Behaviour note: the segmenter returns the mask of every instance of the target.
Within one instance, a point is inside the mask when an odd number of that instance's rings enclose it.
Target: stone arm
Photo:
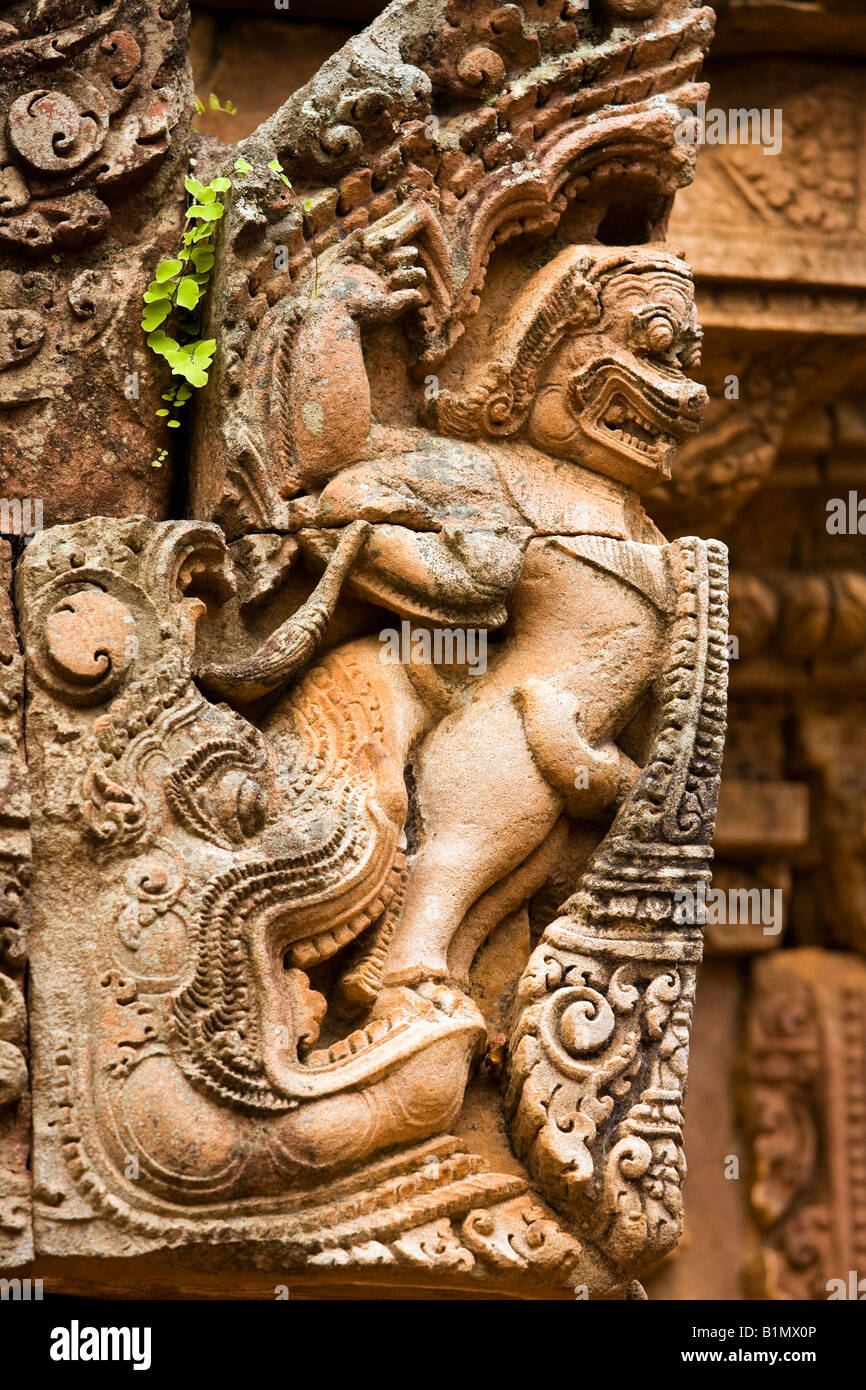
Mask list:
[[[313,293],[307,302],[293,344],[287,406],[289,431],[296,453],[300,475],[311,482],[323,481],[344,467],[363,458],[371,424],[371,398],[361,342],[362,328],[393,321],[421,303],[420,287],[427,275],[417,261],[417,247],[407,243],[424,226],[424,207],[412,204],[400,208],[394,216],[381,220],[370,232],[356,232],[323,254],[317,269]]]
[[[322,478],[362,457],[371,422],[370,390],[362,353],[360,324],[343,301],[329,297],[312,302],[295,340],[289,389],[288,414],[290,434],[296,450],[300,472],[306,479]]]
[[[469,529],[447,522],[438,530],[417,530],[407,525],[386,522],[372,525],[364,550],[351,573],[349,582],[355,593],[404,617],[413,617],[450,626],[463,625],[490,628],[502,626],[507,618],[506,600],[520,574],[524,551],[531,534],[529,528],[493,527],[487,530]],[[298,538],[304,553],[326,562],[335,549],[343,527],[300,530]]]
[[[289,426],[301,476],[313,487],[324,484],[322,491],[289,502],[289,522],[305,553],[328,564],[338,544],[342,529],[358,521],[372,522],[372,530],[350,575],[357,593],[400,614],[442,623],[497,627],[506,621],[505,599],[518,578],[530,531],[519,525],[462,525],[443,518],[441,509],[415,495],[411,489],[397,490],[361,460],[371,457],[371,399],[362,346],[362,328],[394,320],[420,303],[424,274],[411,241],[422,231],[427,213],[423,204],[406,204],[367,232],[357,232],[324,254],[319,264],[316,291],[307,303],[293,343],[287,405]]]

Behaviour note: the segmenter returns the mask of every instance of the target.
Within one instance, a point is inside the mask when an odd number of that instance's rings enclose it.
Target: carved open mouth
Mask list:
[[[668,364],[651,364],[620,353],[595,361],[571,377],[569,385],[570,404],[586,436],[605,447],[608,456],[591,465],[633,484],[668,478],[673,453],[685,439],[699,429],[705,401],[704,389]]]
[[[212,535],[202,529],[200,533],[191,537],[188,545],[184,547],[176,575],[176,586],[179,596],[186,598],[212,598],[219,604],[223,603],[235,592],[235,583],[221,538]]]
[[[601,427],[615,439],[618,445],[650,461],[663,462],[680,441],[678,436],[663,429],[657,418],[653,418],[649,412],[636,406],[621,392],[615,392],[600,419]]]
[[[449,1038],[464,1038],[471,1051],[487,1036],[483,1021],[475,1005],[458,990],[446,984],[430,981],[414,989],[393,986],[383,992],[366,1021],[342,1036],[330,1038],[324,1046],[314,1047],[317,1030],[314,1026],[308,1041],[301,1040],[294,1055],[291,1046],[267,1049],[266,1065],[270,1079],[282,1093],[304,1099],[335,1094],[354,1085],[370,1082],[428,1046]]]

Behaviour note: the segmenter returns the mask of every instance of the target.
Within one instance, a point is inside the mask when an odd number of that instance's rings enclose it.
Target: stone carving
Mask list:
[[[757,1248],[752,1251],[747,1272],[751,1296],[782,1299],[819,1299],[860,1296],[860,1289],[850,1292],[850,1272],[863,1269],[866,1195],[864,1188],[864,1040],[866,972],[860,959],[813,949],[799,949],[761,959],[753,968],[745,1069],[744,1113],[753,1141],[752,1211],[757,1225]]]
[[[61,7],[9,5],[3,28],[0,59],[7,88],[3,157],[3,217],[0,221],[0,242],[28,253],[74,249],[101,236],[110,218],[109,204],[123,186],[146,174],[165,158],[179,114],[176,92],[159,84],[175,33],[172,21],[181,6],[168,0],[143,28],[133,7],[121,0],[100,8],[81,3]]]
[[[744,509],[733,492],[713,492],[713,504],[724,517],[729,501],[740,513],[727,531],[735,561],[731,584],[730,630],[735,639],[732,690],[735,712],[726,757],[728,792],[740,776],[751,784],[750,794],[737,809],[738,836],[722,823],[716,838],[716,886],[747,887],[753,875],[743,859],[764,860],[763,881],[784,890],[785,913],[796,925],[797,939],[862,949],[865,914],[861,746],[862,656],[866,632],[866,585],[859,556],[863,538],[835,535],[826,528],[828,494],[846,496],[862,476],[864,440],[862,408],[844,397],[833,399],[838,383],[823,372],[839,347],[819,340],[812,351],[817,365],[800,392],[800,410],[787,426],[775,463]],[[710,427],[704,456],[688,441],[681,453],[689,466],[691,500],[681,492],[673,510],[651,499],[655,520],[709,522],[710,513],[697,498],[702,478],[708,491],[718,463],[735,458],[721,446],[736,435],[741,402],[728,402],[730,417],[725,426],[718,398],[710,411],[720,428]],[[768,796],[776,779],[801,779],[808,768],[807,810],[800,835],[789,835],[784,804],[777,797],[771,814],[756,816],[762,789]],[[752,950],[747,934],[738,927],[728,934],[731,947]],[[755,936],[763,949],[779,941],[759,928]],[[835,480],[830,489],[821,471],[824,457]],[[848,357],[856,365],[856,351],[848,344]],[[820,404],[809,404],[819,390]]]
[[[527,374],[527,397],[514,403],[531,441],[477,445],[417,430],[374,464],[347,465],[319,492],[299,500],[299,550],[326,567],[309,598],[247,659],[198,666],[198,684],[238,705],[211,704],[194,683],[194,621],[204,593],[226,602],[233,582],[219,531],[198,523],[99,522],[54,529],[30,545],[20,567],[20,601],[34,690],[29,722],[38,810],[34,826],[37,863],[65,866],[38,886],[39,927],[64,922],[64,940],[33,960],[34,980],[56,1022],[39,1041],[59,1075],[55,1113],[40,1099],[36,1172],[61,1200],[40,1218],[41,1244],[53,1249],[71,1181],[100,1212],[144,1236],[194,1242],[221,1230],[253,1240],[253,1204],[271,1203],[270,1236],[291,1242],[283,1193],[447,1130],[459,1114],[470,1065],[485,1041],[484,1017],[459,985],[490,930],[544,886],[575,823],[615,821],[517,989],[506,1102],[516,1144],[549,1200],[578,1220],[580,1246],[539,1207],[546,1237],[537,1276],[607,1287],[669,1248],[680,1230],[680,1109],[698,930],[674,927],[672,891],[707,877],[724,723],[724,550],[695,540],[662,545],[625,482],[665,468],[677,435],[696,426],[703,400],[676,358],[696,350],[689,275],[668,251],[566,249],[529,281],[534,317],[518,302],[499,344]],[[344,582],[405,618],[496,629],[512,608],[520,624],[472,690],[472,672],[434,660],[386,665],[375,633],[316,653]],[[480,1173],[464,1233],[479,1273],[513,1178]],[[439,417],[485,420],[485,391],[439,399]],[[553,466],[538,444],[571,458],[551,509],[537,511]],[[551,1097],[584,1117],[567,1141]],[[307,974],[332,959],[338,967],[324,996]],[[65,1176],[57,1170],[58,1115],[65,1116]],[[100,884],[97,903],[74,884],[81,870]],[[278,692],[259,723],[239,712]],[[613,1150],[602,1173],[615,1097],[620,1103]],[[417,468],[418,453],[437,448],[439,471]],[[227,1228],[213,1222],[223,1202],[235,1209]],[[332,1039],[316,1048],[323,1019]]]
[[[806,762],[816,781],[816,813],[820,815],[816,836],[820,849],[821,871],[812,889],[819,902],[825,901],[829,890],[834,911],[825,931],[830,942],[852,948],[862,955],[866,949],[866,840],[863,821],[864,785],[862,749],[864,737],[857,701],[840,710],[839,701],[825,696],[803,711],[801,717],[801,738]]]
[[[31,544],[21,566],[21,601],[33,687],[29,727],[38,808],[35,821],[39,950],[33,960],[34,984],[51,1021],[35,1041],[54,1094],[37,1096],[36,1180],[52,1201],[40,1214],[40,1247],[59,1250],[68,1203],[151,1240],[253,1240],[257,1228],[292,1247],[296,1228],[283,1195],[400,1144],[436,1136],[457,1118],[471,1059],[485,1038],[484,1018],[447,975],[447,936],[406,919],[406,895],[426,879],[417,851],[406,873],[406,797],[383,708],[389,690],[371,662],[367,639],[334,650],[310,670],[257,728],[226,705],[210,705],[192,681],[195,589],[225,597],[225,555],[215,527],[136,521],[59,527]],[[670,928],[671,888],[705,877],[724,716],[719,556],[694,542],[673,549],[675,624],[662,713],[648,763],[562,920],[550,928],[517,993],[507,1109],[519,1111],[514,1137],[553,1201],[571,1211],[573,1186],[592,1194],[590,1229],[616,1271],[600,1277],[593,1246],[579,1246],[527,1195],[525,1183],[480,1171],[468,1154],[472,1196],[431,1190],[464,1214],[476,1272],[497,1261],[485,1242],[508,1211],[540,1223],[540,1277],[602,1284],[667,1248],[678,1233],[679,1115],[697,933]],[[483,871],[470,861],[468,896],[483,902],[483,882],[498,873],[481,920],[458,921],[467,959],[485,927],[533,891],[545,866],[524,820],[518,849]],[[361,1019],[329,1046],[315,1047],[328,1003],[305,972],[366,936],[334,991]],[[581,1137],[554,1144],[531,1133],[564,1059],[575,1110],[592,1117]],[[631,1103],[603,1180],[590,1152],[615,1097]],[[606,749],[588,800],[601,801],[599,782],[617,788]],[[658,1055],[634,1095],[636,1064],[649,1051]],[[549,1021],[535,1007],[539,988],[553,997]],[[381,1218],[397,1230],[410,1216],[388,1209]],[[542,1077],[525,1043],[538,1035]],[[382,1239],[373,1221],[359,1243]],[[475,813],[491,814],[480,786]],[[640,1238],[631,1211],[646,1209]],[[361,1258],[340,1245],[341,1263]],[[424,814],[438,815],[429,792]]]
[[[653,498],[653,514],[666,529],[681,529],[684,517],[692,527],[726,525],[736,516],[774,466],[783,434],[814,367],[805,361],[806,354],[788,349],[764,353],[741,364],[727,356],[711,375],[703,376],[711,398],[701,436],[687,442],[678,461],[677,476],[662,484]],[[726,385],[735,381],[737,396],[732,400]]]
[[[12,1268],[32,1258],[29,1152],[30,1114],[26,1004],[23,989],[27,950],[27,895],[30,857],[28,784],[23,738],[24,661],[19,649],[11,605],[11,568],[8,542],[0,542],[0,1268]]]
[[[34,4],[19,0],[5,6],[0,32],[0,220],[0,410],[9,439],[0,468],[0,492],[6,497],[43,499],[46,523],[90,512],[116,514],[141,511],[165,515],[170,471],[150,467],[164,430],[154,413],[165,385],[150,362],[138,329],[141,287],[182,228],[187,126],[192,94],[186,63],[187,6],[174,0]]]
[[[725,561],[722,547],[692,543],[680,552],[678,620],[671,636],[671,661],[661,677],[660,725],[645,768],[562,917],[547,929],[516,991],[506,1107],[515,1111],[514,1142],[545,1187],[551,1186],[567,1209],[584,1215],[609,1257],[619,1265],[665,1252],[679,1237],[682,1215],[680,1185],[685,1172],[681,1130],[689,1028],[700,939],[697,929],[676,930],[673,892],[707,881],[724,730],[726,667]],[[598,1143],[600,1125],[616,1113],[612,1148]],[[690,733],[683,739],[683,714],[691,706]],[[638,1082],[648,1052],[653,1060]],[[605,1149],[603,1180],[598,1170]]]
[[[451,4],[438,0],[427,6],[393,3],[357,40],[353,40],[241,148],[251,168],[227,214],[213,319],[227,330],[226,349],[210,402],[198,415],[193,453],[192,512],[221,523],[231,537],[244,531],[287,529],[284,500],[307,490],[299,450],[307,449],[306,469],[314,465],[313,442],[287,420],[285,376],[307,297],[320,298],[323,272],[333,274],[334,260],[388,269],[405,296],[391,301],[388,316],[406,315],[414,343],[410,366],[420,379],[438,368],[477,312],[493,249],[526,235],[551,236],[567,211],[574,216],[568,240],[642,241],[659,237],[676,191],[693,175],[694,149],[675,138],[679,114],[707,94],[695,80],[712,32],[713,12],[677,0],[651,5],[654,19],[632,17],[623,6],[600,6],[595,16],[558,3],[531,7]],[[352,334],[386,312],[371,294],[356,306]],[[288,191],[268,166],[276,157],[293,183]]]
[[[662,238],[673,193],[690,176],[693,152],[673,138],[679,112],[705,91],[694,83],[713,17],[679,0],[607,0],[588,15],[570,7],[397,2],[241,148],[248,171],[228,203],[212,308],[226,349],[193,431],[191,520],[79,519],[36,536],[17,565],[17,601],[28,672],[28,753],[33,785],[34,1158],[36,1246],[45,1255],[121,1256],[170,1248],[309,1274],[564,1296],[614,1294],[675,1244],[682,1226],[682,1107],[700,928],[676,917],[674,893],[708,882],[726,710],[726,563],[724,546],[690,536],[668,544],[639,499],[671,474],[675,450],[699,429],[707,394],[693,376],[701,342],[689,266]],[[506,940],[507,1021],[479,983],[494,942]],[[473,1134],[463,1111],[470,1085],[486,1121]],[[99,137],[97,107],[80,140]]]
[[[780,447],[795,417],[812,400],[823,400],[857,365],[849,344],[789,342],[774,351],[763,349],[755,353],[724,340],[723,350],[715,340],[700,376],[709,393],[710,402],[700,436],[686,441],[678,457],[676,474],[654,492],[651,504],[653,519],[666,530],[695,529],[701,533],[729,527],[770,475],[778,460]]]
[[[733,1121],[734,1084],[728,1058],[749,1005],[747,955],[773,951],[780,972],[798,958],[791,941],[836,948],[809,956],[811,974],[858,977],[864,937],[863,536],[827,533],[827,499],[864,493],[864,185],[854,172],[862,164],[863,124],[850,118],[863,83],[864,11],[841,0],[805,5],[793,0],[728,0],[716,6],[717,30],[709,67],[708,117],[774,115],[782,147],[768,158],[757,143],[709,143],[699,151],[696,181],[677,195],[667,234],[693,267],[704,335],[703,365],[694,373],[711,395],[702,430],[679,448],[672,478],[646,499],[647,511],[666,534],[718,535],[730,546],[732,660],[729,724],[712,885],[724,892],[780,891],[779,935],[763,931],[767,920],[707,927],[689,1079],[689,1178],[686,1188],[686,1243],[646,1278],[650,1299],[740,1299],[749,1213],[745,1181],[730,1181],[721,1157],[739,1157],[741,1178],[746,1177],[743,1138]],[[827,1281],[853,1269],[836,1237],[853,1220],[846,1193],[848,1167],[857,1182],[856,1156],[843,1157],[842,1129],[829,1098],[839,1084],[835,1060],[825,1066],[820,1049],[833,1050],[841,1011],[816,1003],[819,1057],[816,1068],[791,1048],[791,1070],[804,1079],[789,1119],[778,1067],[769,1084],[753,1073],[761,1092],[755,1111],[781,1116],[765,1142],[809,1167],[807,1129],[817,1133],[818,1158],[785,1216],[764,1218],[757,1269],[751,1268],[746,1290],[764,1297],[828,1297]],[[796,1214],[814,1198],[829,1231],[830,1262],[807,1269],[815,1222]],[[793,1017],[797,990],[790,983],[788,1014]],[[821,1149],[833,1155],[825,1178]],[[796,1260],[784,1252],[787,1230]]]
[[[739,637],[739,658],[755,656],[766,646],[782,659],[797,661],[806,658],[837,660],[857,654],[866,646],[866,576],[854,568],[834,571],[774,576],[773,581],[741,570],[731,579],[731,628]]]
[[[517,1269],[566,1286],[581,1275],[580,1249],[517,1177],[492,1174],[453,1140],[414,1144],[445,1129],[459,1109],[468,1065],[485,1032],[478,1010],[452,986],[396,991],[366,1024],[330,1047],[314,1048],[327,1003],[303,971],[377,923],[380,940],[399,901],[403,860],[379,712],[359,666],[337,656],[312,672],[260,730],[224,705],[210,705],[191,680],[195,619],[203,606],[193,587],[225,597],[232,579],[222,539],[214,526],[138,521],[60,527],[31,544],[21,569],[22,600],[34,688],[30,722],[36,793],[37,920],[52,938],[62,915],[69,932],[33,957],[34,982],[52,1020],[35,1042],[50,1081],[37,1097],[35,1160],[41,1197],[40,1249],[63,1251],[65,1220],[86,1211],[94,1219],[75,1244],[108,1253],[134,1233],[139,1247],[209,1241],[242,1246],[273,1239],[290,1266],[387,1266],[482,1275]],[[63,874],[97,870],[97,892],[72,894],[50,869],[48,848]],[[356,1166],[400,1143],[400,1153]]]

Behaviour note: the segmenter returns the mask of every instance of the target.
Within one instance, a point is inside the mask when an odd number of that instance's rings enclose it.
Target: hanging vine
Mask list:
[[[204,184],[191,173],[184,181],[189,199],[180,244],[175,256],[161,261],[143,296],[142,328],[150,351],[166,362],[177,382],[161,395],[164,404],[156,412],[170,430],[180,428],[180,413],[196,388],[205,387],[217,347],[216,339],[201,337],[202,312],[215,261],[214,242],[216,228],[226,209],[220,196],[238,184],[229,177],[219,176]],[[235,161],[234,172],[241,179],[252,171],[253,166],[242,156]],[[290,190],[292,185],[275,157],[267,166]],[[152,461],[152,467],[161,467],[167,456],[167,447],[161,447]],[[195,159],[190,159],[191,171],[195,166]]]

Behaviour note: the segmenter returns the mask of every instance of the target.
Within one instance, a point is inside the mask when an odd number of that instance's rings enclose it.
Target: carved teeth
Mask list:
[[[312,1068],[320,1067],[341,1061],[352,1055],[356,1055],[386,1038],[403,1021],[405,1014],[398,1009],[392,1013],[373,1020],[363,1028],[355,1030],[344,1039],[337,1041],[328,1048],[310,1052],[305,1059],[305,1065]]]
[[[615,400],[609,407],[602,418],[602,422],[610,433],[625,447],[653,458],[676,444],[676,440],[670,436],[662,433],[652,421],[620,398]]]
[[[299,968],[304,969],[328,958],[357,938],[384,910],[384,904],[381,899],[376,899],[369,908],[353,917],[348,923],[325,930],[290,944],[286,953],[291,964]]]
[[[325,959],[337,949],[337,945],[330,933],[325,932],[316,937],[293,943],[288,953],[293,965],[305,969],[321,960]]]

